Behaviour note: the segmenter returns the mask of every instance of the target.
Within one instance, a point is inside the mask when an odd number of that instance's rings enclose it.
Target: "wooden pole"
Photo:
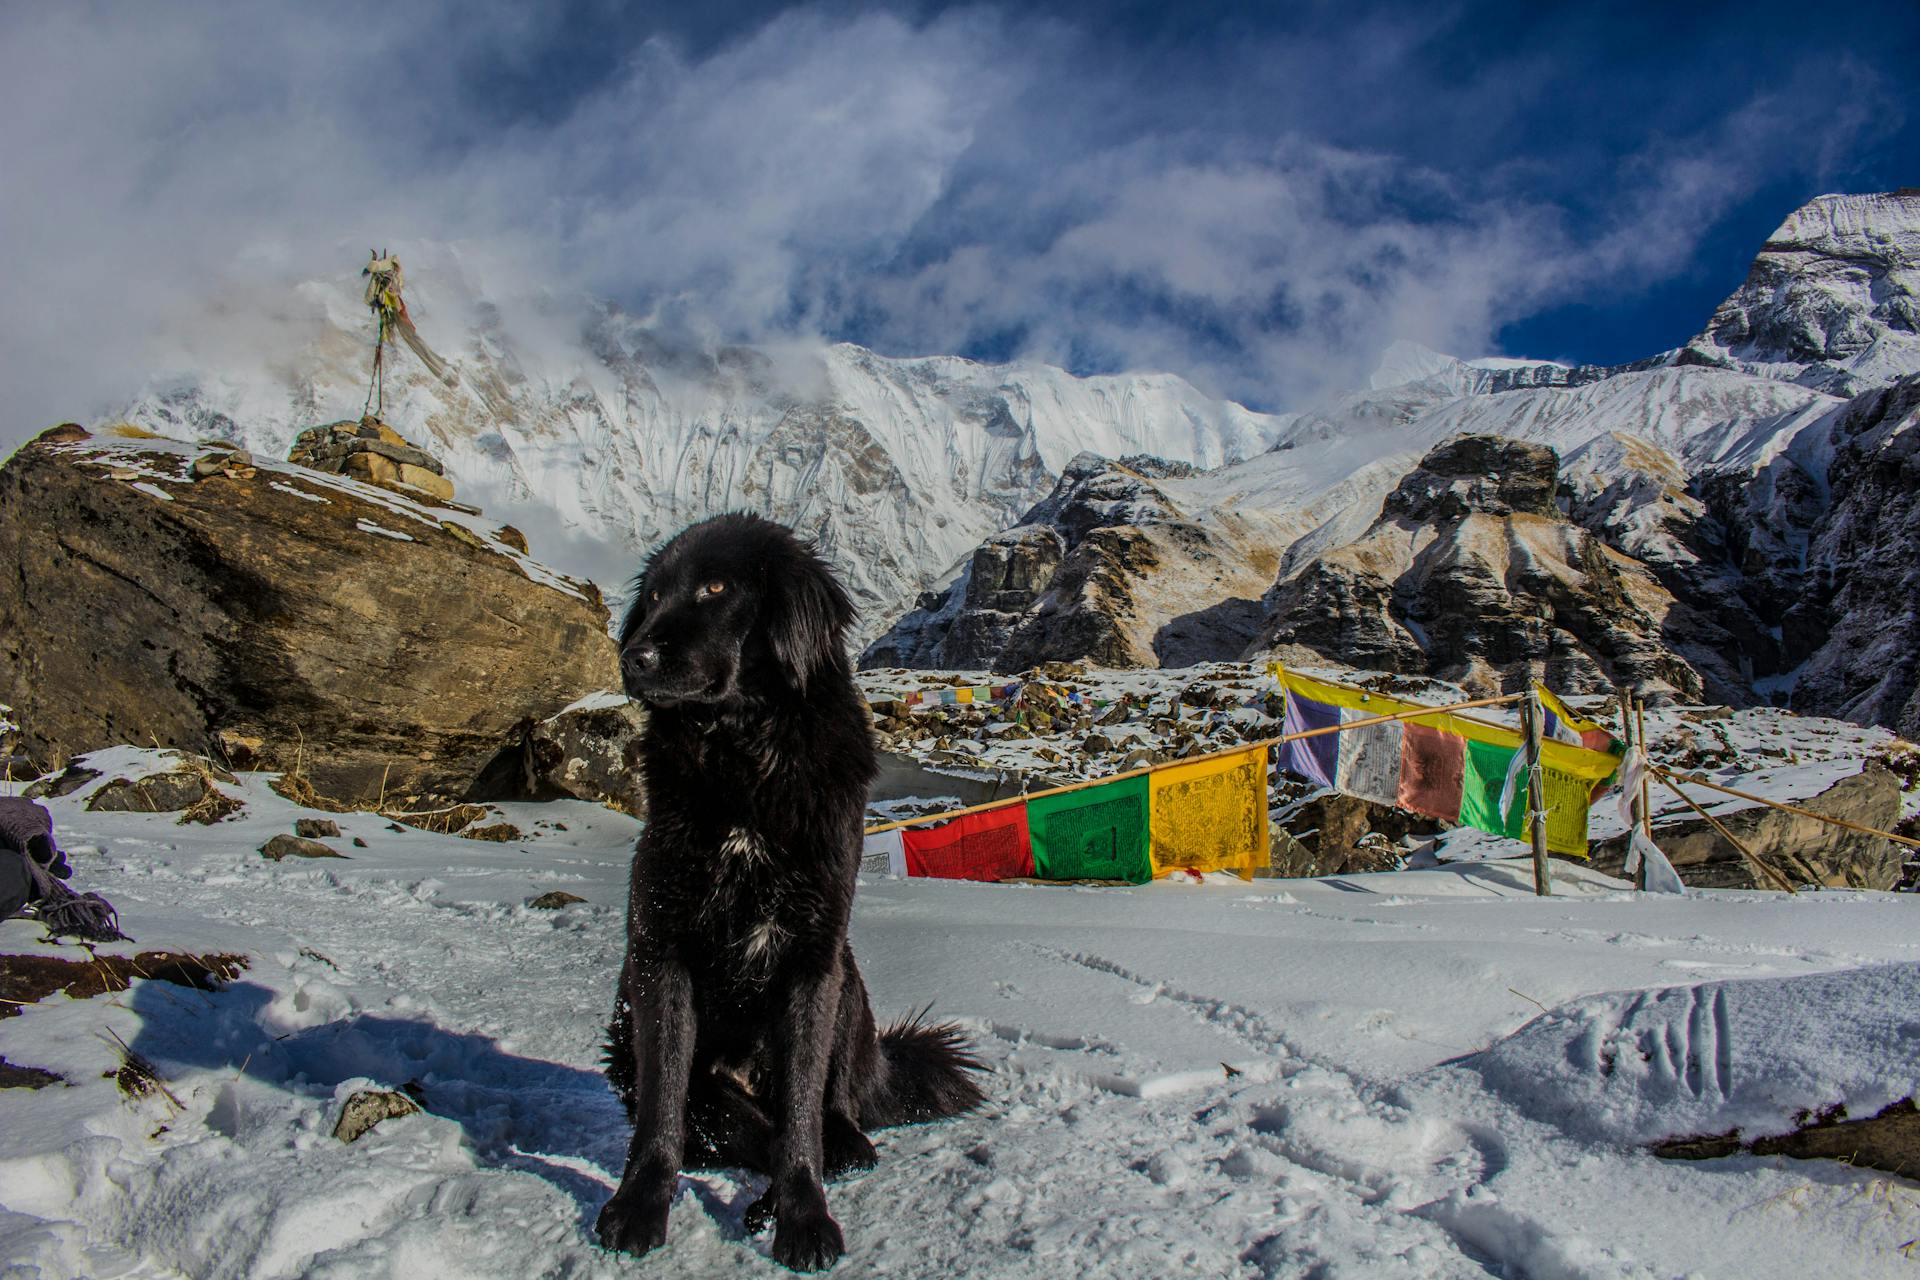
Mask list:
[[[1666,770],[1651,769],[1669,789],[1684,802],[1699,816],[1705,820],[1741,854],[1752,866],[1779,888],[1790,894],[1798,892],[1792,883],[1781,873],[1758,857],[1723,824],[1679,788]]]
[[[1528,826],[1532,849],[1533,868],[1536,895],[1551,896],[1550,868],[1546,841],[1544,791],[1541,765],[1543,717],[1538,695],[1531,683],[1521,708],[1526,739]]]
[[[1695,774],[1676,773],[1670,775],[1680,781],[1764,805],[1771,808],[1809,818],[1864,834],[1883,838],[1908,847],[1920,849],[1920,841],[1813,811],[1721,785]]]
[[[1410,720],[1451,713],[1460,710],[1516,702],[1526,695],[1512,694],[1465,701],[1440,707],[1420,708],[1292,733],[1186,758],[1164,764],[1153,765],[957,809],[899,820],[865,828],[863,834],[870,836],[905,827],[930,823],[1011,806],[1032,799],[1057,795],[1144,775],[1163,769],[1280,745],[1289,742],[1393,721]]]
[[[1639,793],[1639,813],[1644,836],[1651,842],[1653,834],[1649,784],[1643,771]],[[1636,740],[1640,748],[1643,758],[1650,760],[1645,728],[1643,700],[1635,697],[1633,702]],[[1643,891],[1647,889],[1650,870],[1646,859],[1642,857],[1636,878],[1636,887]]]

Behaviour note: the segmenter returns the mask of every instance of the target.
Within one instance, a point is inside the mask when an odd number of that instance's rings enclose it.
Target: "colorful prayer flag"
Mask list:
[[[1278,743],[1276,761],[1282,770],[1328,787],[1335,786],[1339,750],[1338,733],[1324,733],[1317,736]],[[1337,726],[1341,720],[1341,707],[1313,697],[1289,684],[1285,685],[1284,733],[1289,734]]]
[[[1149,783],[1146,774],[1051,796],[1037,796],[1026,803],[1035,875],[1050,880],[1098,879],[1145,883],[1154,877],[1149,851]]]
[[[1464,768],[1465,741],[1458,735],[1447,733],[1421,722],[1405,721],[1403,751],[1397,796],[1398,806],[1413,812],[1452,822],[1459,822]]]
[[[1243,875],[1270,862],[1267,799],[1267,750],[1262,746],[1227,755],[1171,766],[1147,775],[1151,783],[1151,855],[1155,874],[1176,868],[1199,871],[1234,870]]]
[[[1468,739],[1465,743],[1463,777],[1458,820],[1461,824],[1516,839],[1524,838],[1525,788],[1518,788],[1520,802],[1502,810],[1501,799],[1512,794],[1508,786],[1508,778],[1520,752],[1517,746]]]
[[[1357,728],[1345,728],[1337,735],[1339,750],[1335,785],[1341,791],[1387,806],[1397,805],[1403,752],[1404,722],[1386,721]],[[1342,708],[1342,723],[1366,719],[1383,713],[1359,708]]]
[[[1543,735],[1547,738],[1582,746],[1590,750],[1617,754],[1616,741],[1608,730],[1592,721],[1584,719],[1569,709],[1562,700],[1543,685],[1535,684],[1543,712]]]
[[[962,816],[937,826],[906,827],[903,841],[905,862],[910,876],[994,881],[1034,875],[1034,867],[1024,804]]]

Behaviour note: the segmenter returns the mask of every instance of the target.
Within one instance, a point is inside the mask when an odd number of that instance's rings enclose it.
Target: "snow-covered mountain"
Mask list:
[[[444,253],[428,247],[409,261],[420,326],[459,372],[456,386],[435,381],[402,350],[386,382],[385,418],[405,435],[439,456],[462,493],[526,527],[537,553],[617,594],[641,553],[686,523],[724,509],[752,509],[814,536],[864,606],[867,634],[877,632],[919,591],[944,579],[977,541],[1006,525],[1047,492],[1069,459],[1086,450],[1110,456],[1148,452],[1209,468],[1259,454],[1275,441],[1286,421],[1207,397],[1181,378],[1164,374],[1080,378],[1042,364],[987,365],[953,357],[891,360],[856,346],[709,349],[663,341],[649,325],[606,305],[507,317]],[[158,383],[120,416],[165,433],[236,440],[259,452],[282,457],[301,428],[360,414],[366,395],[372,329],[351,276],[299,288],[300,345],[270,360],[175,376]]]
[[[1790,694],[1801,671],[1821,677],[1803,696],[1809,708],[1920,729],[1913,661],[1891,661],[1889,643],[1859,644],[1863,636],[1908,637],[1898,590],[1841,589],[1856,574],[1879,582],[1896,566],[1920,559],[1920,536],[1898,496],[1919,431],[1920,190],[1884,196],[1826,196],[1809,203],[1770,238],[1748,279],[1690,344],[1624,366],[1591,368],[1521,360],[1462,361],[1403,342],[1389,349],[1367,387],[1290,417],[1271,452],[1197,476],[1153,478],[1153,498],[1115,510],[1116,523],[1171,530],[1188,547],[1206,529],[1215,598],[1195,603],[1193,582],[1156,579],[1191,575],[1180,557],[1138,555],[1139,537],[1108,531],[1087,546],[1129,547],[1128,556],[1074,553],[1094,528],[1064,528],[1055,517],[1065,489],[988,543],[945,592],[933,593],[869,651],[868,661],[939,660],[956,644],[974,661],[1004,664],[1036,656],[1028,642],[1003,652],[978,652],[982,637],[1056,635],[1111,637],[1190,637],[1201,618],[1220,653],[1135,640],[1131,653],[1226,658],[1250,611],[1244,577],[1272,563],[1262,644],[1292,644],[1282,617],[1304,579],[1333,562],[1379,560],[1364,542],[1393,490],[1434,446],[1459,435],[1506,437],[1551,446],[1559,456],[1560,509],[1616,553],[1645,565],[1693,624],[1666,628],[1674,656],[1690,651],[1711,695],[1739,702]],[[971,576],[1049,541],[1043,525],[1059,540],[1062,582],[1029,581],[1024,599],[975,587]],[[1108,626],[1088,623],[1089,607],[1121,610]],[[1086,583],[1106,583],[1091,606]]]
[[[1079,455],[1155,457],[1200,468],[1156,473],[1157,502],[1138,505],[1139,525],[1167,521],[1174,541],[1158,551],[1162,589],[1113,593],[1177,612],[1126,620],[1131,653],[1192,654],[1192,643],[1148,646],[1165,622],[1208,611],[1216,577],[1229,636],[1313,559],[1363,537],[1392,489],[1440,442],[1458,434],[1509,436],[1557,451],[1564,512],[1615,551],[1638,560],[1739,646],[1734,661],[1757,699],[1791,691],[1796,672],[1842,629],[1832,611],[1867,597],[1832,585],[1850,572],[1851,541],[1823,535],[1839,502],[1828,470],[1867,416],[1881,457],[1911,433],[1895,398],[1866,407],[1856,401],[1920,371],[1920,188],[1886,194],[1822,196],[1793,213],[1762,247],[1748,278],[1685,345],[1609,368],[1506,358],[1460,360],[1403,342],[1388,350],[1367,387],[1291,414],[1265,415],[1210,398],[1170,374],[1077,378],[1051,366],[883,357],[857,347],[717,347],[667,341],[648,323],[603,305],[510,311],[494,304],[453,253],[423,245],[410,258],[421,326],[462,375],[450,389],[405,362],[388,387],[388,420],[441,456],[463,492],[527,528],[538,553],[616,593],[639,552],[681,524],[722,508],[756,509],[814,535],[866,606],[866,638],[903,616],[959,609],[977,547],[1020,547],[1021,573],[1039,572],[1046,536],[1015,533]],[[353,278],[345,276],[300,288],[301,336],[270,360],[231,363],[158,382],[125,416],[163,431],[229,437],[279,455],[301,427],[358,413],[364,393],[369,333]],[[1850,665],[1821,658],[1822,705],[1904,706],[1905,687],[1842,695]],[[1912,531],[1855,511],[1846,527],[1875,529],[1873,563],[1896,563]],[[1202,582],[1183,568],[1191,551],[1211,566]]]

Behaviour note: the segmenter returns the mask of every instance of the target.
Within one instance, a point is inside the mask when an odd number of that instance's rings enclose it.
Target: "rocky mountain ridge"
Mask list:
[[[1244,575],[1257,552],[1278,565],[1249,622],[1247,592],[1216,592],[1210,604],[1260,633],[1256,644],[1344,663],[1407,664],[1474,684],[1507,684],[1556,665],[1547,650],[1492,667],[1429,665],[1418,590],[1402,588],[1410,527],[1397,549],[1381,524],[1424,455],[1463,435],[1548,445],[1559,457],[1553,509],[1530,514],[1563,525],[1560,556],[1527,547],[1536,563],[1616,565],[1646,617],[1630,655],[1582,643],[1594,663],[1562,674],[1578,688],[1615,680],[1656,696],[1707,697],[1739,706],[1772,700],[1915,731],[1909,566],[1920,559],[1920,531],[1908,496],[1919,356],[1911,303],[1920,279],[1920,191],[1884,196],[1824,196],[1794,214],[1768,242],[1747,281],[1690,344],[1636,363],[1603,369],[1520,361],[1460,361],[1404,343],[1389,352],[1369,387],[1290,419],[1270,453],[1199,476],[1155,480],[1156,496],[1084,546],[1076,579],[1099,582],[1124,625],[1146,633],[1206,607],[1153,608],[1152,573],[1094,561],[1101,546],[1128,543],[1120,523],[1153,529],[1170,507],[1217,544],[1226,519],[1249,537],[1224,558]],[[866,653],[867,665],[948,658],[1009,667],[1031,660],[1097,656],[1074,641],[1100,632],[1097,601],[1083,595],[1054,647],[980,648],[964,572],[946,593],[931,593]],[[1449,587],[1452,611],[1490,610],[1463,629],[1525,628],[1510,606],[1464,589],[1491,561],[1420,548],[1443,572],[1420,581]],[[1082,474],[993,543],[1031,546],[1090,480]],[[1030,583],[1037,614],[1062,613],[1063,596],[1044,579]],[[1229,633],[1185,658],[1233,658]],[[1564,612],[1536,601],[1527,608],[1554,631]],[[1731,346],[1736,313],[1746,336]],[[1152,665],[1137,645],[1130,661]]]

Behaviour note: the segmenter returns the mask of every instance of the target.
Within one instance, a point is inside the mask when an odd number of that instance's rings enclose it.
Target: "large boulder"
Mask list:
[[[1766,806],[1754,806],[1715,817],[1757,856],[1798,885],[1890,890],[1901,880],[1903,851],[1890,841]],[[1775,887],[1705,821],[1696,817],[1655,824],[1653,837],[1685,884],[1697,887],[1770,889]],[[1798,807],[1879,830],[1891,830],[1901,817],[1900,781],[1889,771],[1874,765],[1836,783],[1816,797],[1793,802]],[[1627,838],[1624,834],[1590,846],[1591,866],[1610,874],[1623,875]]]
[[[70,428],[29,443],[0,469],[0,560],[12,570],[0,579],[0,698],[14,707],[26,750],[48,760],[118,743],[170,745],[218,757],[224,743],[247,742],[251,767],[299,771],[321,796],[349,804],[405,793],[463,794],[515,724],[552,715],[584,692],[618,684],[617,659],[597,590],[564,578],[497,540],[485,524],[340,477],[267,461],[195,476],[196,447],[157,439],[90,438]]]

